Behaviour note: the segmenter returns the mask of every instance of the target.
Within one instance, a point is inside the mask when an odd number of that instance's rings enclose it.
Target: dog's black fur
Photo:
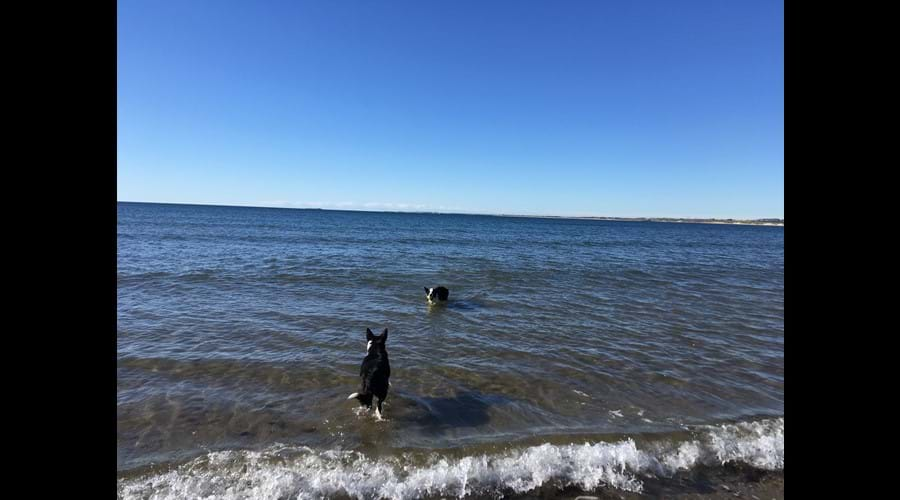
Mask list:
[[[449,290],[445,287],[440,286],[433,288],[429,289],[428,287],[424,287],[426,295],[426,297],[429,302],[442,301],[447,301],[449,296]]]
[[[376,336],[367,327],[366,336],[368,349],[360,368],[361,386],[359,392],[351,394],[348,399],[358,399],[360,405],[370,409],[372,406],[373,396],[378,398],[376,409],[376,415],[380,420],[382,413],[382,404],[386,398],[389,386],[390,368],[388,357],[385,347],[388,334],[387,327],[380,336]]]

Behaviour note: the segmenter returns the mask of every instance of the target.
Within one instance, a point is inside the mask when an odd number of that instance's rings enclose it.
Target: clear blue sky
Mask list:
[[[751,218],[784,216],[783,66],[783,1],[608,1],[596,0],[528,1],[377,1],[371,0],[271,1],[119,0],[118,5],[118,200],[129,201],[526,214]]]

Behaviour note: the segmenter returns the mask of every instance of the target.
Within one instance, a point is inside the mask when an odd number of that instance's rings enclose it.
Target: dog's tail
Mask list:
[[[356,393],[356,392],[347,397],[348,400],[353,399],[357,399],[361,405],[368,406],[372,405],[373,394],[369,393],[368,394],[364,393]]]

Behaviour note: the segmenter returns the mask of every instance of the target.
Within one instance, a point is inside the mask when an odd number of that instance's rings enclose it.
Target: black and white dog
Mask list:
[[[385,347],[388,334],[386,327],[381,336],[375,336],[368,327],[366,331],[367,347],[366,355],[362,362],[360,371],[361,383],[360,391],[350,395],[348,399],[357,399],[361,406],[371,409],[374,396],[378,398],[376,409],[376,416],[380,421],[382,417],[382,404],[386,398],[389,386],[390,368],[388,357]]]
[[[427,299],[430,304],[433,304],[437,302],[447,302],[449,295],[449,291],[446,287],[441,286],[433,288],[424,287]]]

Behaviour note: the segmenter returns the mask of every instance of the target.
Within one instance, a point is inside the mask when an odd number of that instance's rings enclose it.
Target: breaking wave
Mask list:
[[[548,485],[559,487],[576,486],[586,490],[608,487],[639,493],[643,488],[642,478],[667,477],[699,465],[714,466],[729,463],[742,463],[764,470],[784,470],[784,422],[783,418],[694,428],[690,439],[679,442],[661,439],[639,446],[631,438],[620,441],[561,445],[548,444],[507,450],[501,453],[449,457],[438,454],[418,455],[408,453],[386,458],[371,458],[359,452],[340,450],[321,450],[292,446],[275,446],[262,451],[227,451],[210,453],[168,471],[118,481],[118,496],[124,499],[216,498],[220,499],[261,498],[265,499],[343,497],[363,499],[403,499],[523,493]]]

